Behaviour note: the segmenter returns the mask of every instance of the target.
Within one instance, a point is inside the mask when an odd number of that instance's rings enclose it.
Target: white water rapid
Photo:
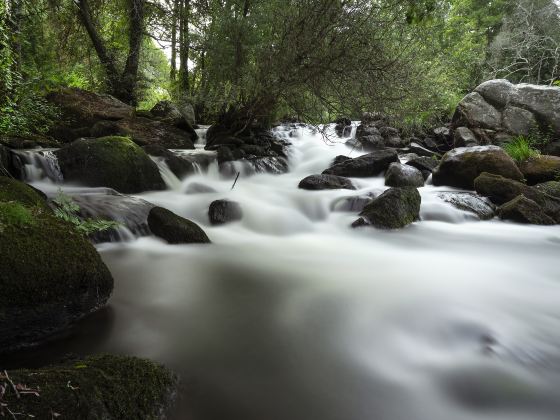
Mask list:
[[[359,190],[304,191],[296,188],[303,177],[324,171],[336,155],[351,153],[343,140],[332,145],[308,128],[278,128],[276,134],[292,141],[289,173],[277,175],[263,173],[241,176],[232,191],[233,179],[221,178],[216,164],[182,180],[167,180],[172,189],[135,196],[198,222],[214,244],[171,246],[151,236],[97,246],[115,279],[115,289],[108,308],[77,325],[69,335],[28,356],[56,357],[62,354],[108,352],[138,355],[163,362],[182,375],[184,387],[176,419],[219,420],[559,420],[560,409],[560,227],[525,226],[496,220],[483,221],[442,201],[438,195],[450,188],[422,187],[422,220],[400,231],[349,228],[358,212],[343,212],[345,198],[384,191],[384,178],[352,179]],[[210,202],[225,198],[240,202],[244,215],[241,221],[218,227],[210,226],[207,213]],[[201,183],[217,192],[199,192]],[[52,187],[40,182],[33,185],[52,191]]]

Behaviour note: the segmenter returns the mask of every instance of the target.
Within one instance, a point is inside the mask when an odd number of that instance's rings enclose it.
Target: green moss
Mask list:
[[[37,207],[48,212],[52,212],[45,199],[33,188],[21,182],[8,177],[0,176],[0,201],[16,201],[28,207]]]
[[[0,267],[0,283],[2,290],[0,294],[0,307],[11,306],[31,306],[56,303],[72,302],[93,286],[100,296],[108,296],[112,288],[112,278],[106,267],[90,242],[77,232],[72,225],[44,212],[35,212],[31,223],[23,226],[7,224],[0,234],[0,253],[2,260]]]
[[[44,368],[36,370],[22,370],[7,372],[14,384],[25,384],[29,389],[38,390],[39,397],[33,394],[24,394],[18,399],[12,389],[8,389],[7,393],[1,400],[12,411],[34,416],[39,419],[51,419],[54,413],[59,413],[63,419],[161,419],[172,400],[177,381],[173,374],[164,367],[149,361],[131,357],[104,355],[98,355],[63,365]]]
[[[110,136],[97,139],[80,139],[64,147],[56,152],[65,180],[79,182],[87,186],[96,187],[109,187],[124,193],[135,193],[147,190],[158,190],[165,189],[165,184],[162,179],[157,166],[142,149],[127,137]]]
[[[0,230],[4,230],[6,226],[11,225],[21,228],[22,227],[33,225],[36,222],[30,210],[22,205],[16,202],[0,202]]]
[[[0,353],[31,345],[65,328],[76,320],[105,304],[113,288],[112,276],[92,244],[77,231],[73,225],[56,218],[39,193],[19,181],[0,178],[1,199],[10,201],[0,201],[0,328],[3,332],[0,336]]]

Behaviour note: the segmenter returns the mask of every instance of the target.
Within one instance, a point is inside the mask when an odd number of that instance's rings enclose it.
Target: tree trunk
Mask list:
[[[128,0],[129,4],[129,17],[130,21],[129,34],[129,50],[127,60],[121,78],[121,91],[120,96],[122,100],[133,105],[137,105],[137,93],[138,73],[141,49],[143,38],[145,10],[145,0]]]
[[[22,0],[11,0],[10,3],[9,26],[11,33],[11,50],[13,62],[12,66],[12,75],[21,76],[22,49],[21,38],[21,29],[23,17],[23,4]]]
[[[181,95],[188,95],[190,87],[188,68],[188,63],[190,51],[189,27],[190,9],[190,0],[182,0],[180,10],[180,58],[179,81],[179,87]]]
[[[171,45],[171,65],[170,78],[173,83],[176,79],[177,69],[177,35],[178,13],[178,0],[173,0],[172,21],[172,26],[171,31],[172,29],[171,38],[172,36]]]
[[[129,49],[127,59],[122,73],[119,73],[114,56],[106,46],[98,31],[95,23],[92,17],[91,10],[88,0],[74,0],[74,2],[79,9],[81,20],[91,40],[98,57],[104,68],[106,73],[109,92],[114,96],[123,101],[132,105],[137,105],[136,89],[138,80],[138,73],[141,47],[143,38],[145,7],[145,0],[127,0],[129,15]]]
[[[109,92],[118,97],[116,90],[119,84],[119,75],[114,58],[110,52],[106,47],[104,42],[97,30],[91,14],[91,9],[88,0],[74,0],[74,2],[79,9],[80,18],[92,42],[94,48],[101,63],[104,68],[107,77],[107,81]]]

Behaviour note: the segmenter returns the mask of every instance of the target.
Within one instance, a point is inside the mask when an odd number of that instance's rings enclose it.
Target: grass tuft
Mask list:
[[[532,137],[528,136],[518,136],[509,143],[504,146],[504,150],[517,162],[522,162],[530,158],[535,157],[540,155],[540,151],[535,148],[536,142]]]

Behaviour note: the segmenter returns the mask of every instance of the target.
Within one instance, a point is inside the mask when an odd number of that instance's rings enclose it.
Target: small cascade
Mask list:
[[[162,178],[164,181],[168,189],[180,191],[182,185],[181,181],[171,170],[163,157],[150,156],[152,160],[157,165]]]
[[[99,233],[95,235],[93,239],[97,242],[131,242],[139,237],[149,235],[150,231],[147,223],[147,219],[149,212],[153,205],[144,200],[137,198],[120,194],[111,189],[103,188],[94,188],[92,189],[69,189],[64,192],[70,195],[75,203],[80,207],[79,216],[85,219],[100,219],[116,221],[122,225],[118,229]]]
[[[63,183],[63,176],[58,163],[58,160],[55,154],[56,149],[36,149],[34,150],[24,150],[14,151],[16,160],[19,164],[22,179],[27,182],[48,181],[58,184]]]
[[[195,131],[198,137],[198,139],[195,144],[195,146],[201,145],[202,146],[206,145],[206,136],[208,129],[211,126],[199,126],[199,128],[195,129]]]

